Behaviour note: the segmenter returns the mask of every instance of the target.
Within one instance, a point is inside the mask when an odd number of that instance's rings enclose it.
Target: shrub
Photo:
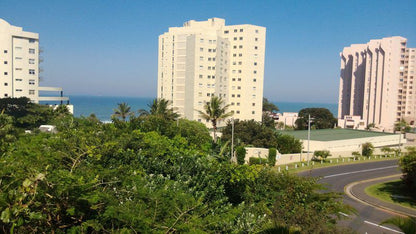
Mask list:
[[[261,164],[259,165],[264,165],[268,163],[268,160],[263,158],[255,157],[250,157],[249,160],[249,164],[252,165]]]
[[[354,151],[353,153],[352,151],[352,156],[354,156],[354,158],[357,158],[361,156],[361,155],[358,151]]]
[[[319,158],[317,159],[323,160],[330,156],[331,155],[329,151],[327,150],[322,150],[320,151],[315,151],[314,154],[314,158]]]
[[[370,143],[364,143],[362,146],[362,155],[368,157],[372,155],[374,150],[374,146]]]
[[[236,148],[237,162],[239,165],[243,165],[245,162],[246,149],[242,146],[239,146]]]
[[[275,166],[276,162],[276,158],[277,152],[276,148],[270,148],[268,154],[268,164],[271,166]]]

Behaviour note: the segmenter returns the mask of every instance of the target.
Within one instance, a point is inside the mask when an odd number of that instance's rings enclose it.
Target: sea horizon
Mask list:
[[[116,108],[118,103],[126,102],[136,114],[139,109],[149,109],[148,104],[150,104],[155,97],[143,97],[121,96],[108,96],[86,95],[68,95],[70,99],[70,104],[74,105],[74,116],[79,117],[83,116],[86,117],[93,114],[102,121],[107,121],[111,120],[111,116]],[[338,109],[338,103],[301,102],[275,101],[270,101],[274,104],[278,106],[280,113],[287,112],[298,112],[304,108],[328,108],[336,118]]]

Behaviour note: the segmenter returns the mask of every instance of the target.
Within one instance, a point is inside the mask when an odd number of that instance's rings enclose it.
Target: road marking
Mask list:
[[[391,231],[397,233],[404,234],[404,232],[398,231],[394,229],[390,228],[374,223],[368,221],[364,221],[364,223],[365,223],[375,226]]]
[[[344,216],[348,217],[350,216],[342,212],[337,212],[340,214]]]
[[[398,167],[398,165],[393,165],[395,166],[390,166],[377,168],[362,170],[349,172],[336,174],[325,176],[323,178],[337,177],[338,176],[346,175],[358,173],[373,171],[386,169]]]

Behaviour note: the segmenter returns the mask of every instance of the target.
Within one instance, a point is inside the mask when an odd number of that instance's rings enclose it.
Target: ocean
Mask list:
[[[82,116],[86,117],[93,113],[102,121],[107,121],[111,119],[111,116],[116,108],[118,103],[126,102],[131,108],[131,109],[137,113],[137,110],[142,109],[149,109],[147,105],[152,102],[153,98],[147,97],[121,97],[99,96],[77,96],[73,95],[75,96],[70,96],[70,103],[74,105],[74,115],[78,117]],[[338,106],[337,104],[319,103],[312,103],[290,102],[272,102],[280,108],[279,112],[299,112],[302,108],[318,107],[327,108],[333,113],[335,117],[337,116]]]

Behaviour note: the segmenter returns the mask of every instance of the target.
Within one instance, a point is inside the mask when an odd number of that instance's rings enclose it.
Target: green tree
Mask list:
[[[395,226],[399,228],[403,233],[408,234],[412,234],[416,233],[416,218],[414,217],[405,217],[395,216],[393,217],[388,219],[382,222],[381,225],[386,224],[390,224]]]
[[[127,103],[123,102],[121,103],[119,103],[117,109],[114,109],[114,114],[111,116],[114,118],[121,118],[124,123],[128,117],[133,116],[134,113],[131,110],[131,108]]]
[[[296,123],[296,129],[301,130],[309,129],[308,128],[308,122],[309,116],[308,118],[309,114],[311,118],[311,128],[318,129],[323,129],[334,128],[337,122],[336,118],[333,115],[328,109],[324,108],[306,108],[299,111],[298,118],[295,123]]]
[[[263,97],[263,102],[262,111],[265,112],[275,112],[279,111],[279,109],[276,105],[271,102],[269,102],[267,98]]]
[[[270,116],[267,112],[263,112],[262,115],[262,124],[267,127],[272,129],[276,129],[276,125],[275,120],[271,117]]]
[[[261,147],[265,148],[276,147],[277,143],[277,135],[275,131],[253,120],[246,120],[242,121],[236,120],[234,122],[234,136],[235,142],[239,142],[246,145],[251,145],[257,147]],[[222,135],[221,139],[223,142],[231,140],[232,134],[232,129],[231,122],[228,122],[226,126],[222,130]]]
[[[416,198],[416,150],[411,148],[409,148],[407,153],[402,157],[400,159],[399,164],[401,169],[403,173],[402,179],[405,184],[409,190],[411,195],[412,194],[414,195],[415,200]]]
[[[205,120],[210,121],[213,127],[214,133],[214,142],[216,142],[216,140],[217,122],[223,120],[228,117],[232,116],[234,114],[231,112],[227,112],[229,105],[224,105],[224,101],[221,97],[213,96],[212,96],[209,102],[205,103],[203,111],[198,111],[201,117]]]
[[[302,149],[302,144],[299,139],[297,139],[294,137],[290,135],[284,134],[278,134],[277,139],[277,149],[281,154],[300,153]]]
[[[163,98],[157,98],[153,100],[151,104],[149,104],[148,103],[149,111],[142,109],[139,110],[139,116],[144,116],[153,115],[158,116],[167,120],[174,120],[178,118],[179,118],[179,114],[175,112],[174,108],[171,107],[171,101],[167,100]]]
[[[277,152],[276,148],[269,148],[268,155],[268,162],[270,166],[275,166],[276,162],[276,158]]]
[[[236,150],[237,162],[239,165],[243,165],[245,162],[246,150],[244,146],[238,146],[237,148],[236,146]]]
[[[367,143],[362,144],[362,156],[364,156],[368,157],[373,155],[374,150],[374,146],[370,143],[367,142]]]
[[[406,121],[402,119],[402,120],[399,121],[395,123],[394,128],[395,131],[398,131],[403,133],[405,132],[409,132],[411,131],[411,127],[410,126]]]

